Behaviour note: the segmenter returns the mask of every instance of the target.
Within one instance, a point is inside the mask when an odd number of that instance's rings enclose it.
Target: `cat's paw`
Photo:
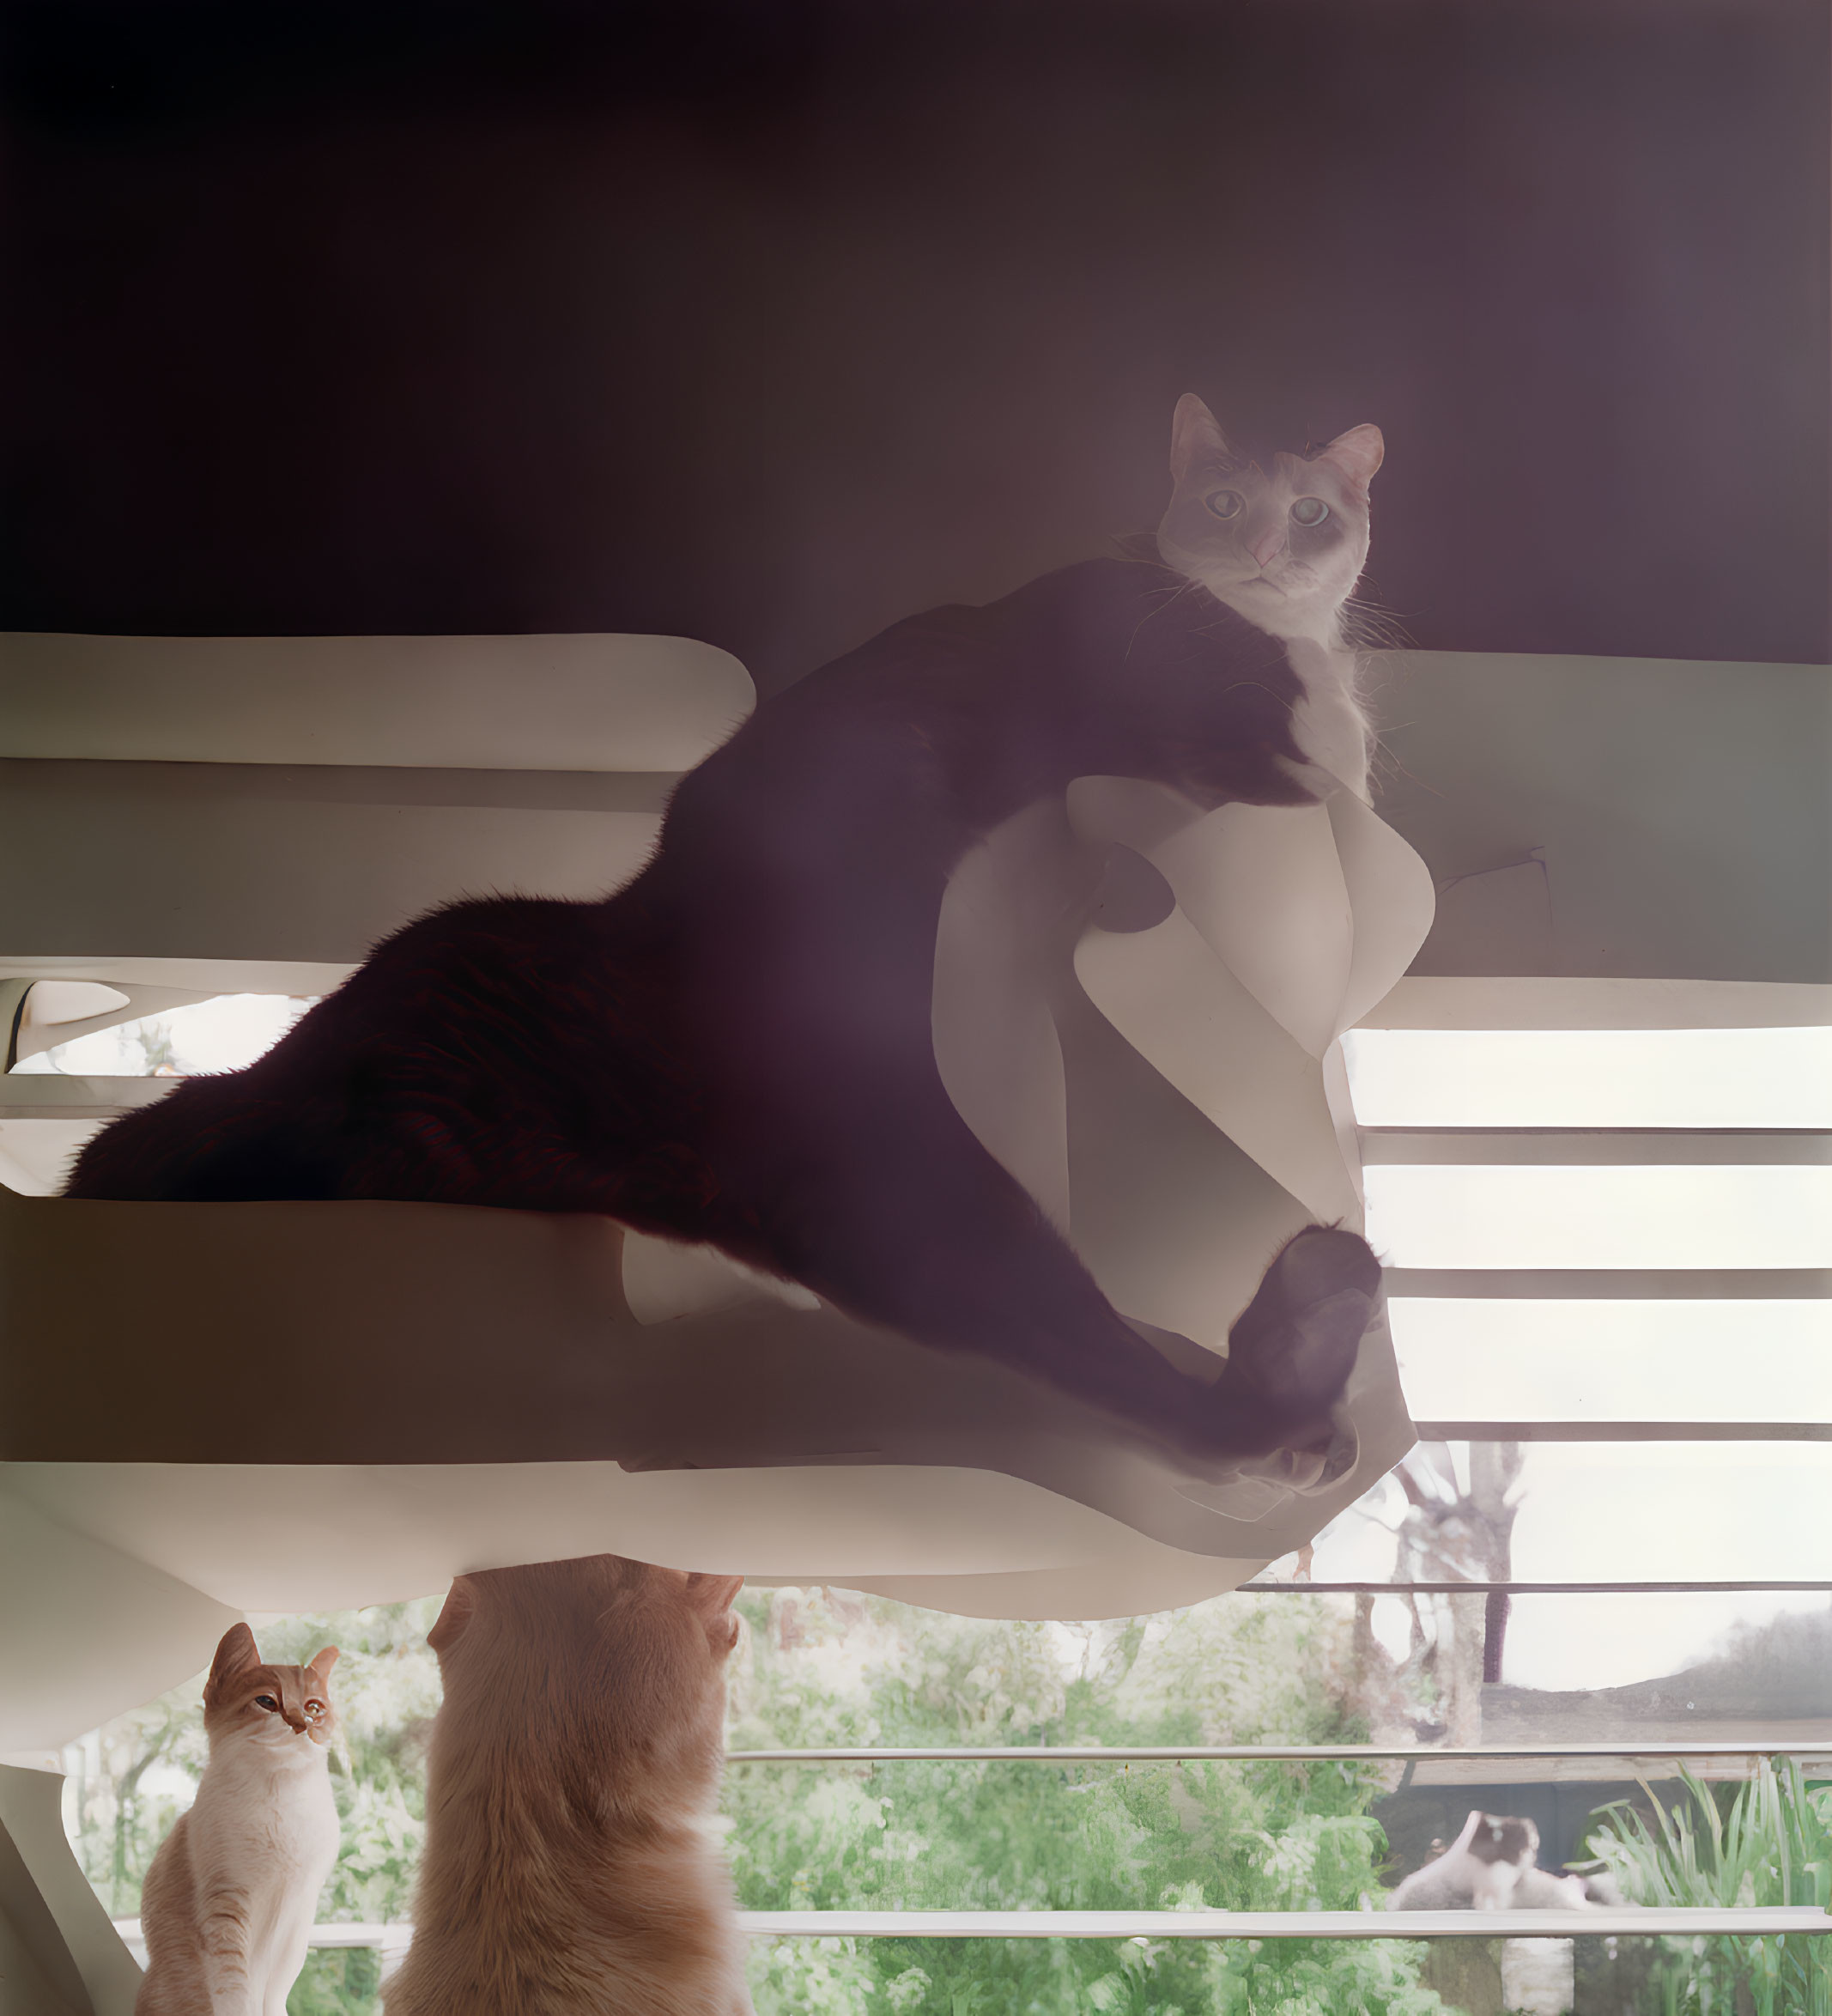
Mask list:
[[[1364,1241],[1350,1232],[1314,1226],[1294,1236],[1274,1259],[1253,1300],[1231,1328],[1227,1367],[1214,1392],[1221,1417],[1216,1427],[1237,1447],[1264,1454],[1279,1447],[1303,1448],[1330,1433],[1330,1414],[1355,1367],[1361,1341],[1378,1308],[1381,1279],[1380,1263]]]

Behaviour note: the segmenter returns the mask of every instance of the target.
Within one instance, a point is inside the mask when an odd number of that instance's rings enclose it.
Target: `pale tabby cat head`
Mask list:
[[[203,1692],[204,1728],[213,1746],[226,1736],[279,1748],[329,1745],[337,1724],[329,1691],[329,1676],[340,1654],[335,1647],[324,1648],[306,1667],[263,1663],[252,1631],[246,1623],[238,1623],[226,1633],[220,1643]]]
[[[725,1665],[740,1632],[731,1606],[743,1578],[689,1573],[606,1555],[461,1575],[456,1579],[427,1642],[438,1656],[446,1692],[440,1728],[462,1726],[474,1742],[487,1727],[513,1732],[521,1746],[517,1769],[531,1785],[555,1770],[596,1769],[632,1793],[641,1782],[670,1783],[681,1795],[715,1777],[722,1752]]]
[[[1378,427],[1357,425],[1322,446],[1272,455],[1265,466],[1233,448],[1203,400],[1186,393],[1174,410],[1172,454],[1173,495],[1156,536],[1163,562],[1204,586],[1219,599],[1266,632],[1288,640],[1305,638],[1332,648],[1343,644],[1342,613],[1366,562],[1369,544],[1368,486],[1382,459],[1385,446]]]

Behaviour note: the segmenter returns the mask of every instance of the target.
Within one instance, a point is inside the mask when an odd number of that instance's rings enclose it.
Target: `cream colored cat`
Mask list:
[[[1366,562],[1369,546],[1368,486],[1384,456],[1380,429],[1363,424],[1304,454],[1277,452],[1263,467],[1232,447],[1203,400],[1186,393],[1173,416],[1173,495],[1156,538],[1160,557],[1261,629],[1286,641],[1288,660],[1305,689],[1292,727],[1310,768],[1288,764],[1290,773],[1325,796],[1331,787],[1314,774],[1322,771],[1367,800],[1373,738],[1358,692],[1360,662],[1345,631],[1344,612]]]
[[[429,1753],[427,1832],[409,1956],[383,1991],[389,2016],[749,2016],[743,1946],[724,1867],[709,1834],[722,1755],[725,1662],[739,1631],[730,1608],[743,1578],[688,1574],[607,1556],[460,1576],[429,1636],[446,1685]]]
[[[221,1639],[203,1696],[209,1756],[194,1802],[161,1845],[143,1886],[142,1918],[149,1964],[135,2004],[136,2016],[284,2016],[287,1995],[301,1970],[321,1889],[337,1855],[340,1828],[328,1776],[328,1746],[337,1724],[327,1683],[338,1651],[326,1647],[306,1667],[264,1664],[250,1627],[238,1623]]]

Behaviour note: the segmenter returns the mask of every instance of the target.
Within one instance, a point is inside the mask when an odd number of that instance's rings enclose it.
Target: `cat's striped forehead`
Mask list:
[[[336,1648],[325,1648],[306,1666],[263,1661],[250,1628],[242,1623],[232,1627],[219,1644],[203,1694],[207,1721],[254,1708],[279,1717],[294,1728],[316,1728],[328,1729],[333,1714],[328,1684],[330,1673],[338,1656]]]
[[[258,1696],[264,1692],[282,1694],[288,1699],[311,1697],[323,1701],[328,1699],[328,1681],[314,1668],[295,1665],[259,1664],[240,1670],[215,1685],[214,1690],[218,1698],[226,1701]]]

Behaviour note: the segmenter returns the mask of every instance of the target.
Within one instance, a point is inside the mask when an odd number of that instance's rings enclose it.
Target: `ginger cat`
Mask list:
[[[284,2016],[287,1995],[303,1966],[319,1893],[337,1855],[340,1827],[328,1776],[328,1747],[337,1723],[327,1683],[338,1651],[326,1647],[306,1667],[264,1664],[248,1624],[237,1623],[220,1642],[203,1697],[209,1758],[192,1807],[179,1819],[156,1855],[143,1886],[143,1923],[149,1964],[135,2003],[136,2016]]]
[[[739,1632],[730,1606],[743,1577],[692,1575],[607,1555],[460,1576],[428,1639],[439,1657],[446,1690],[429,1754],[428,1825],[409,1956],[383,1991],[388,2016],[750,2016],[743,1946],[724,1867],[708,1833],[722,1758],[725,1662]]]

